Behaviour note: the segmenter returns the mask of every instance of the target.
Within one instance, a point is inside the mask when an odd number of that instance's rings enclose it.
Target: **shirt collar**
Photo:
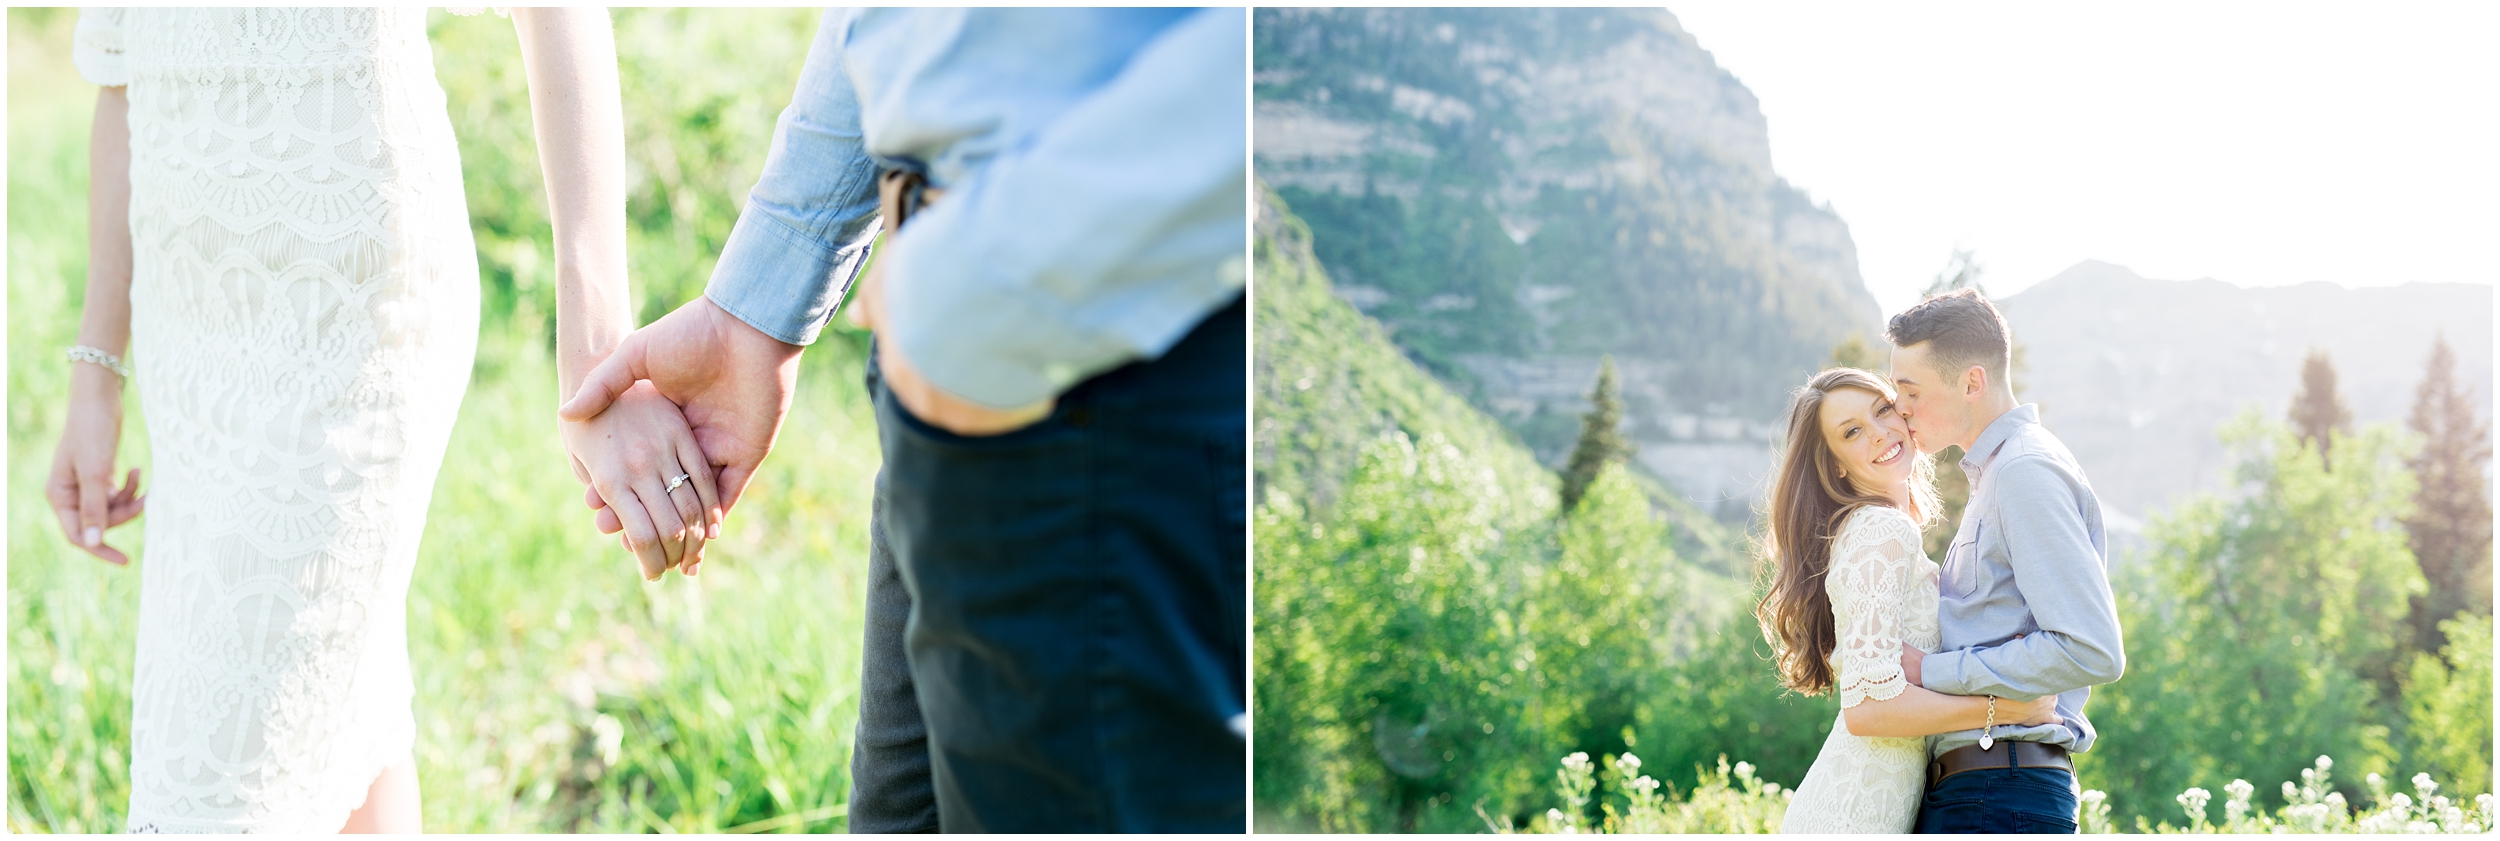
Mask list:
[[[2002,414],[1987,427],[1961,459],[1960,466],[1975,482],[1979,474],[1984,472],[2004,443],[2023,427],[2039,423],[2035,404],[2024,404]]]

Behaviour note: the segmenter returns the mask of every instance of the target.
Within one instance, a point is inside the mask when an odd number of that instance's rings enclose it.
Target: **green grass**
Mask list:
[[[784,438],[711,551],[702,576],[646,586],[614,539],[595,533],[554,431],[555,373],[547,348],[548,285],[504,262],[509,249],[486,260],[491,293],[479,359],[433,500],[408,609],[427,831],[840,832],[854,719],[870,484],[878,463],[873,422],[858,384],[861,337],[836,332],[810,352]],[[73,75],[65,56],[71,12],[10,11],[8,270],[8,828],[15,832],[119,832],[126,803],[130,699],[138,572],[101,565],[66,544],[42,498],[68,376],[59,350],[74,339],[85,274],[85,143],[94,90]],[[702,173],[705,190],[742,190],[760,166],[770,114],[785,98],[814,20],[812,11],[618,13],[629,79],[710,56],[732,56],[705,90],[751,87],[745,101],[662,102],[628,122],[676,133],[680,173]],[[666,276],[635,279],[649,313],[699,291],[721,213],[734,213],[735,196],[717,206],[662,196],[663,209],[636,208],[636,268]],[[530,207],[538,179],[527,137],[477,139],[476,115],[525,114],[508,77],[493,82],[491,110],[463,112],[464,70],[442,57],[474,206]],[[492,16],[437,23],[437,47],[462,38],[502,51],[464,63],[513,60],[509,24]],[[122,462],[147,468],[142,415],[134,395]],[[694,30],[679,55],[651,31]],[[135,526],[112,533],[146,563]],[[634,196],[643,202],[663,177],[643,175]],[[704,122],[669,116],[708,110],[729,117]],[[641,133],[636,166],[660,145]],[[515,238],[481,230],[481,245]],[[701,217],[672,220],[666,207]]]

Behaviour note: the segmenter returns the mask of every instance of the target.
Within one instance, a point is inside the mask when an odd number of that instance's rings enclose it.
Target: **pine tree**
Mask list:
[[[1614,362],[1610,354],[1602,359],[1597,379],[1590,395],[1592,409],[1583,417],[1583,430],[1566,464],[1561,491],[1561,511],[1566,514],[1572,511],[1605,466],[1627,462],[1634,453],[1634,446],[1620,431],[1623,409]]]
[[[2289,418],[2301,441],[2316,448],[2323,463],[2331,470],[2330,452],[2333,433],[2351,434],[2353,417],[2337,390],[2337,376],[2324,349],[2311,348],[2303,364],[2301,386],[2290,407]]]
[[[2443,336],[2436,338],[2407,427],[2425,439],[2421,451],[2407,460],[2418,486],[2414,513],[2405,520],[2411,548],[2429,586],[2428,592],[2413,599],[2412,618],[2418,651],[2437,652],[2447,641],[2438,624],[2463,610],[2487,617],[2491,613],[2492,507],[2485,482],[2492,452],[2488,426],[2478,420],[2474,402],[2454,379],[2455,357]]]
[[[1886,375],[1887,361],[1871,347],[1861,333],[1852,333],[1833,348],[1827,364],[1831,367],[1855,368],[1875,373],[1880,378]]]

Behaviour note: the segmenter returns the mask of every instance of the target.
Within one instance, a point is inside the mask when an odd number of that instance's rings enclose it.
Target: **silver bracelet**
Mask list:
[[[131,372],[119,357],[89,346],[77,345],[67,349],[67,358],[73,362],[88,362],[106,368],[126,380],[131,377]]]

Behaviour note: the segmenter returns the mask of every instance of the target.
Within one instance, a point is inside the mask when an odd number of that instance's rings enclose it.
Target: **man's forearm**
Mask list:
[[[812,343],[840,304],[859,261],[861,240],[876,219],[876,165],[866,151],[856,91],[845,69],[841,33],[845,16],[829,11],[820,23],[790,101],[777,120],[766,162],[721,252],[704,294],[713,305],[776,341],[801,347]]]
[[[2105,659],[2063,634],[2041,631],[1996,647],[1959,650],[1928,655],[1921,667],[1920,685],[1937,692],[1958,695],[1995,695],[2026,700],[2112,682],[2116,675],[2092,665]]]

